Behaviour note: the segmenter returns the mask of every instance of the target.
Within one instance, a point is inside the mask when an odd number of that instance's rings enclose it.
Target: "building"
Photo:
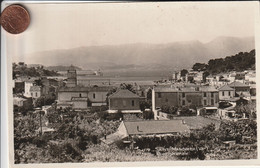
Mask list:
[[[32,99],[30,98],[14,97],[13,100],[13,105],[17,106],[18,107],[23,107],[25,111],[26,110],[32,109]]]
[[[216,107],[218,106],[219,98],[218,90],[213,87],[209,86],[196,86],[194,87],[169,87],[165,88],[155,87],[152,92],[152,102],[153,110],[154,112],[156,108],[160,108],[164,105],[180,107],[185,106],[205,107],[206,106]]]
[[[77,85],[77,75],[75,67],[74,67],[71,65],[67,72],[67,82],[66,86],[69,87],[76,87]]]
[[[140,103],[143,99],[136,94],[126,89],[120,89],[108,97],[109,104],[109,108],[108,112],[111,113],[115,113],[119,111],[120,111],[123,113],[142,113],[140,109]]]
[[[229,100],[233,98],[234,96],[235,98],[235,89],[228,86],[229,85],[225,85],[223,86],[218,89],[219,91],[219,100]]]
[[[88,98],[86,97],[74,97],[71,99],[72,105],[72,109],[79,110],[84,110],[88,109]]]
[[[108,144],[108,145],[120,140],[126,140],[131,141],[135,138],[149,137],[160,136],[160,137],[165,136],[175,136],[180,134],[189,135],[190,131],[190,130],[186,124],[181,120],[156,120],[158,121],[152,120],[147,120],[145,121],[122,121],[116,133],[112,134],[109,135],[104,138],[101,138],[101,141],[106,144]]]
[[[30,90],[31,86],[32,86],[36,83],[32,80],[28,80],[24,82],[24,96],[27,97],[32,97],[31,94]]]
[[[228,85],[228,86],[234,89],[235,89],[235,91],[236,93],[241,92],[246,92],[250,93],[250,86],[240,82],[236,81],[233,82]]]
[[[110,90],[114,88],[113,87],[107,86],[86,87],[77,86],[75,87],[62,87],[58,89],[58,98],[57,100],[58,104],[62,104],[63,106],[61,107],[64,107],[65,104],[71,105],[71,103],[77,101],[81,101],[81,105],[83,100],[84,101],[88,103],[88,107],[98,106],[107,105],[107,95]],[[83,99],[78,99],[81,98]]]
[[[203,72],[197,72],[195,76],[194,77],[194,81],[198,83],[204,82],[203,81]]]
[[[41,97],[42,89],[40,86],[37,86],[35,85],[30,87],[30,91],[29,91],[32,98],[36,98],[34,99]]]

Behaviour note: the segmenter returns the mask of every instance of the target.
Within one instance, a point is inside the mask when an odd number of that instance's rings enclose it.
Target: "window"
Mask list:
[[[207,100],[204,100],[204,104],[206,107],[207,103]]]
[[[33,96],[33,93],[31,93],[31,96]]]
[[[183,100],[182,103],[182,105],[185,105],[185,100]]]
[[[123,101],[123,105],[125,108],[126,104],[126,101],[124,99]]]
[[[114,104],[117,108],[118,104],[118,102],[119,101],[115,100]]]
[[[158,93],[158,98],[161,98],[161,93]]]
[[[223,90],[222,92],[222,96],[224,96],[225,95]]]
[[[212,97],[214,97],[214,93],[212,91],[211,96]]]
[[[214,99],[211,99],[211,105],[214,105]]]
[[[228,95],[231,96],[231,92],[229,90]]]
[[[185,93],[182,93],[182,97],[185,97]]]
[[[35,94],[35,97],[37,97],[37,91]]]
[[[165,101],[168,102],[168,101],[167,97]]]
[[[93,97],[95,100],[95,93],[93,93]]]
[[[208,96],[207,95],[205,91],[204,93],[204,97]]]
[[[132,100],[132,106],[136,105],[135,104],[134,100]]]
[[[82,96],[80,92],[79,97],[81,97]]]

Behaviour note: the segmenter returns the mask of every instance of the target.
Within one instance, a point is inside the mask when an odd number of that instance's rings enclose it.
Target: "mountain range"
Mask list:
[[[104,72],[116,74],[142,74],[141,72],[164,74],[171,71],[186,68],[191,68],[194,63],[207,63],[210,59],[221,58],[241,52],[247,52],[255,48],[254,37],[247,37],[243,38],[233,37],[226,37],[218,37],[207,43],[203,43],[199,41],[191,41],[177,42],[165,44],[146,44],[142,43],[130,44],[115,45],[93,46],[89,46],[63,50],[56,50],[39,52],[28,55],[30,59],[30,63],[39,63],[46,66],[69,65],[73,64],[82,68],[83,69],[100,69]]]

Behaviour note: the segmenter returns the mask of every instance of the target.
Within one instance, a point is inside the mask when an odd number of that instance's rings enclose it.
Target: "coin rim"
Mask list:
[[[30,15],[27,9],[23,6],[19,4],[13,4],[8,6],[1,12],[0,23],[1,25],[4,30],[11,34],[19,34],[23,32],[29,27],[31,18],[30,19]],[[28,17],[28,22],[24,22],[28,24],[24,24],[26,25],[25,29],[16,33],[17,32],[11,32],[6,29],[2,24],[2,15],[8,8],[12,8],[10,7],[16,7],[20,8],[24,10]]]

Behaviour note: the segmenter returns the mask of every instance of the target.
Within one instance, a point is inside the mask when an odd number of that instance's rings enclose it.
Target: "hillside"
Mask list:
[[[232,56],[228,56],[224,58],[213,59],[209,60],[207,64],[199,63],[194,64],[192,69],[195,70],[204,70],[210,73],[211,74],[215,74],[224,72],[235,71],[243,71],[249,69],[255,69],[255,50],[251,50],[250,52],[240,52]]]
[[[45,69],[53,71],[67,71],[68,70],[70,66],[66,66],[58,65],[56,66],[49,66],[45,67]],[[82,69],[78,67],[73,65],[73,67],[77,70],[82,70]]]
[[[244,38],[226,37],[219,37],[208,43],[202,43],[198,41],[177,42],[166,44],[145,44],[141,43],[137,44],[127,44],[114,46],[110,45],[102,46],[92,46],[63,50],[57,50],[34,53],[27,56],[32,63],[39,63],[50,66],[63,65],[69,65],[71,64],[79,66],[85,69],[100,69],[105,72],[118,73],[132,73],[144,71],[148,73],[151,71],[160,71],[160,73],[165,73],[173,70],[190,67],[196,62],[202,62],[206,63],[209,59],[219,58],[235,54],[242,51],[249,51],[255,48],[254,39],[253,37]]]

